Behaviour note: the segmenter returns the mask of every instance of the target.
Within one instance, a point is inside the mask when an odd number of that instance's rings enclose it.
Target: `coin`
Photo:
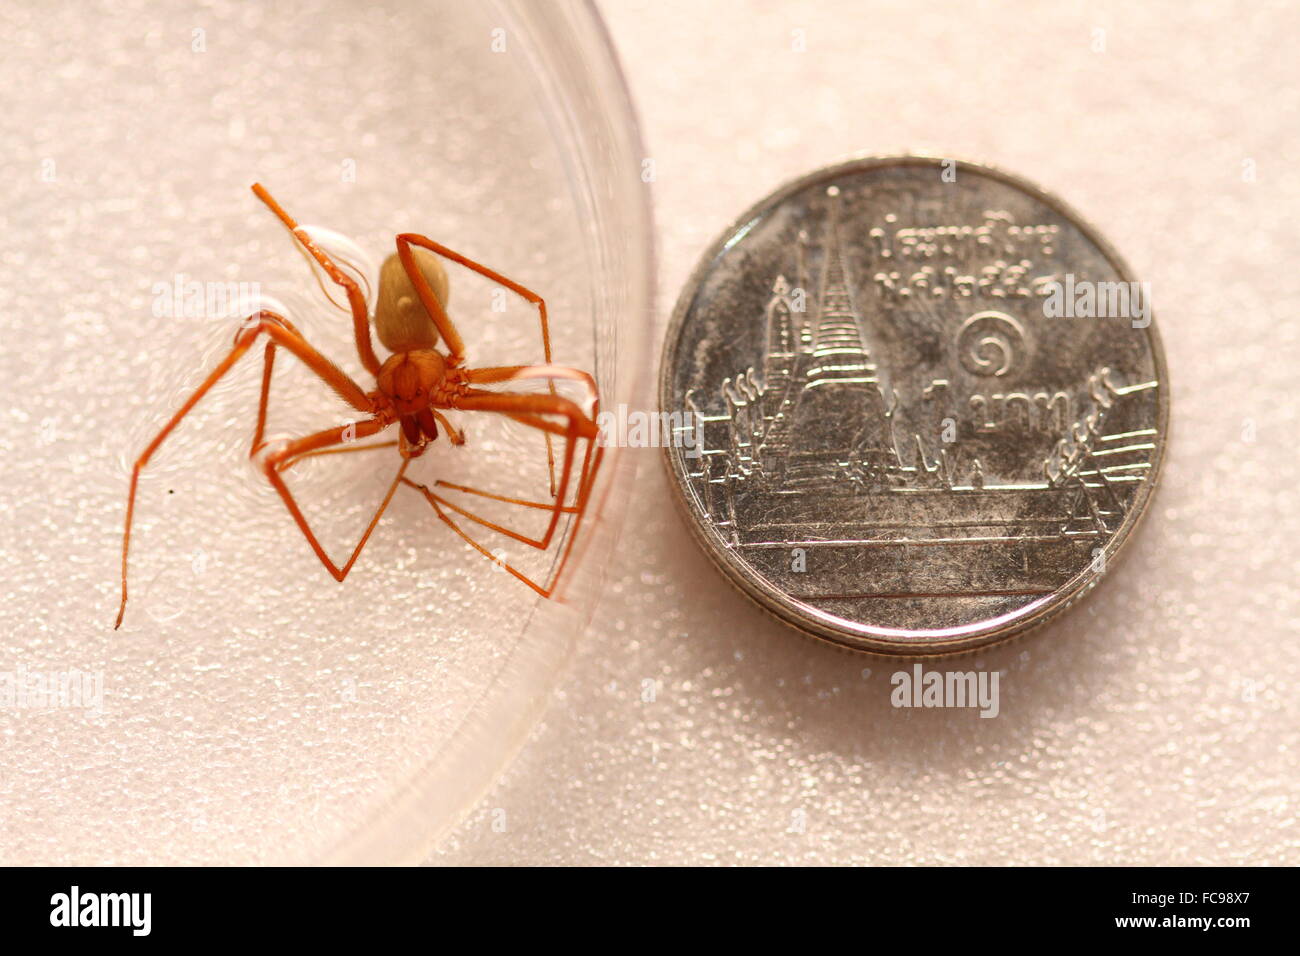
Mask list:
[[[767,610],[802,631],[853,649],[892,655],[931,655],[980,649],[1043,622],[1088,591],[1111,567],[1152,496],[1166,445],[1169,409],[1167,373],[1146,284],[1137,282],[1109,244],[1059,200],[1022,179],[985,165],[925,155],[857,159],[819,170],[787,185],[745,212],[705,253],[677,303],[665,344],[659,397],[675,437],[665,450],[673,485],[695,537],[726,577]]]

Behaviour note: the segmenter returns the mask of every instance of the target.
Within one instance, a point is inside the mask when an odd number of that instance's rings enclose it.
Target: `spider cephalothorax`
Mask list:
[[[461,370],[450,366],[444,356],[435,349],[418,349],[395,353],[384,362],[377,377],[378,391],[375,403],[381,407],[387,402],[387,413],[400,423],[404,437],[413,447],[438,438],[436,407],[448,407],[456,397],[468,394],[469,387]]]

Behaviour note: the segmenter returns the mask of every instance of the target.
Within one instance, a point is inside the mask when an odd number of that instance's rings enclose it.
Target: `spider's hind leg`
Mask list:
[[[373,418],[354,426],[338,426],[291,442],[267,456],[262,466],[267,479],[280,495],[295,522],[320,561],[337,581],[342,582],[351,570],[389,504],[411,460],[405,456],[384,497],[345,564],[338,566],[330,559],[314,533],[281,475],[293,462],[314,453],[327,453],[331,451],[366,450],[381,446],[377,443],[356,449],[339,449],[335,447],[353,439],[345,436],[350,428],[355,429],[355,437],[368,437],[388,427],[388,423]]]
[[[495,392],[472,388],[466,394],[457,396],[449,407],[466,411],[491,411],[565,441],[557,490],[550,504],[441,481],[436,483],[437,488],[551,513],[545,532],[532,537],[483,517],[431,489],[408,480],[404,482],[423,493],[439,517],[465,541],[545,597],[553,595],[577,538],[603,454],[596,423],[572,401],[560,396]],[[554,539],[562,516],[570,515],[574,519],[564,533],[561,554],[548,583],[543,586],[489,550],[464,529],[453,514],[540,551],[548,548]],[[568,378],[584,382],[591,392],[593,412],[598,406],[594,384],[585,372],[552,366],[474,370],[468,373],[469,382],[494,383],[523,378]],[[574,469],[577,443],[586,443],[578,467]],[[572,481],[575,489],[571,501],[568,489]]]

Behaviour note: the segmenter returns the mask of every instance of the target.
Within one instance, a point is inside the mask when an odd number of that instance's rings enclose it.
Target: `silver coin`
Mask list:
[[[894,655],[939,654],[982,648],[1044,621],[1090,589],[1111,567],[1152,496],[1168,436],[1168,379],[1146,284],[1137,282],[1112,248],[1062,202],[1016,176],[979,164],[921,155],[854,160],[817,171],[782,188],[742,215],[708,250],[679,298],[667,337],[661,372],[661,405],[674,431],[666,456],[680,503],[698,540],[727,578],[774,615],[808,633],[857,650]]]

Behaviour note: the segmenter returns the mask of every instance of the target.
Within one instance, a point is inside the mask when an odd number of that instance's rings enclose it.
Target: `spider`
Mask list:
[[[268,448],[264,433],[276,348],[287,350],[324,381],[343,401],[366,416],[360,423],[327,428],[270,449],[259,464],[317,557],[338,582],[345,580],[397,490],[403,484],[422,493],[441,520],[463,540],[545,598],[552,597],[569,556],[601,462],[603,449],[597,442],[598,393],[592,376],[584,371],[552,364],[546,305],[542,297],[497,272],[417,233],[397,234],[396,249],[381,265],[373,331],[392,354],[382,363],[374,350],[366,301],[356,281],[343,271],[258,182],[252,189],[347,297],[359,360],[377,384],[368,392],[308,342],[286,317],[263,309],[243,320],[230,351],[154,437],[133,465],[122,541],[121,600],[115,628],[121,627],[127,600],[128,553],[140,471],[181,420],[257,341],[265,339],[260,399],[250,458]],[[453,445],[464,445],[466,436],[446,419],[443,410],[493,412],[544,433],[547,449],[551,503],[529,501],[438,480],[433,487],[551,512],[544,533],[534,538],[483,518],[431,488],[405,478],[406,467],[438,438],[440,424]],[[335,565],[320,544],[281,475],[298,460],[315,455],[365,451],[396,446],[400,461],[395,477],[346,563]],[[503,286],[537,307],[545,365],[466,368],[466,346],[446,310],[448,277],[439,257],[455,262]],[[493,554],[461,526],[458,517],[542,551],[550,547],[564,514],[575,517],[550,580],[540,584]],[[547,382],[547,395],[497,391],[482,387],[532,379]],[[576,381],[590,403],[590,415],[555,391],[556,380]],[[399,425],[396,439],[358,445],[350,442],[375,435]],[[564,440],[558,484],[552,435]],[[583,450],[575,477],[576,449],[581,442]]]

